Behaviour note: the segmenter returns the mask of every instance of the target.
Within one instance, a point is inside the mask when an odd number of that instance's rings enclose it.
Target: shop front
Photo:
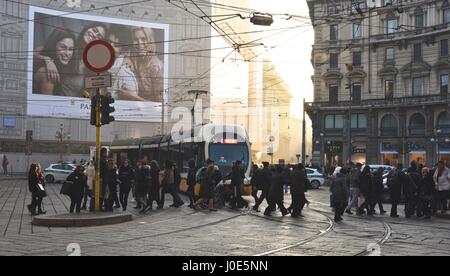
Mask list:
[[[444,143],[440,143],[438,149],[438,160],[446,162],[447,166],[450,166],[450,142],[446,142]]]
[[[400,145],[387,142],[381,144],[381,150],[380,150],[382,166],[383,165],[397,166],[399,162],[400,149]]]
[[[367,145],[364,143],[353,143],[352,158],[351,162],[352,161],[354,163],[358,163],[365,164],[367,161]]]
[[[326,159],[326,164],[331,165],[342,165],[343,163],[343,142],[335,141],[327,141],[326,145],[324,150]]]
[[[409,163],[413,162],[411,161],[416,161],[417,164],[421,164],[425,166],[427,165],[427,152],[424,144],[422,143],[409,143],[408,145]]]

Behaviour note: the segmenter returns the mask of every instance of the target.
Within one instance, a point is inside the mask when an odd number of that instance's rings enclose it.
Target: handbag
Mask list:
[[[71,190],[72,182],[66,181],[63,184],[62,188],[61,186],[60,194],[63,195],[70,196],[71,192]]]
[[[38,196],[43,198],[46,197],[47,197],[47,193],[44,186],[42,185],[44,184],[38,183]]]

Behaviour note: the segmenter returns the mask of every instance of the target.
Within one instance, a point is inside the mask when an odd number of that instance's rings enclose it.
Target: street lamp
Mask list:
[[[321,161],[323,167],[325,163],[324,160],[324,144],[323,139],[324,141],[324,135],[325,137],[324,133],[320,133],[320,151],[321,157],[320,159]]]
[[[251,18],[250,17],[250,22],[254,24],[254,25],[265,26],[270,26],[274,23],[273,16],[269,14],[255,13],[254,12]]]

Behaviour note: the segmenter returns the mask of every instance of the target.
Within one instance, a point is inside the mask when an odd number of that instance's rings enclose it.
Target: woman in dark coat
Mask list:
[[[427,220],[431,218],[433,201],[433,195],[435,194],[436,190],[434,181],[433,177],[434,173],[428,168],[423,168],[421,172],[422,177],[420,183],[420,187],[421,193],[420,198],[422,209],[421,211]]]
[[[149,189],[151,177],[150,172],[150,167],[148,166],[147,165],[145,161],[141,161],[138,166],[139,166],[136,172],[136,197],[137,205],[134,209],[141,209],[141,213],[145,212],[147,208],[147,196]]]
[[[287,210],[292,210],[292,217],[302,217],[302,211],[304,206],[307,202],[305,195],[307,182],[307,175],[304,166],[301,164],[295,166],[293,171],[291,175],[291,186],[292,206]]]
[[[290,213],[285,207],[283,202],[284,198],[284,185],[283,170],[281,166],[277,166],[273,176],[272,176],[270,189],[268,197],[269,206],[266,209],[264,213],[265,216],[270,216],[272,212],[276,210],[276,206],[280,207],[283,217]]]
[[[130,165],[129,167],[129,162],[128,160],[124,160],[123,164],[120,168],[119,171],[120,187],[119,198],[123,211],[127,210],[129,194],[132,186],[135,181],[135,173],[133,169]]]
[[[70,213],[73,213],[76,206],[76,213],[80,213],[81,211],[81,205],[84,194],[85,188],[87,185],[87,177],[84,173],[84,167],[80,165],[79,164],[75,170],[66,180],[73,183],[70,187],[70,193],[69,191],[71,202],[70,209]]]
[[[28,184],[32,199],[31,203],[27,206],[30,213],[34,216],[42,214],[46,214],[45,213],[42,209],[42,202],[43,198],[38,186],[40,184],[44,185],[43,179],[39,174],[39,169],[37,164],[32,164],[30,167],[28,178]],[[36,208],[38,208],[38,212],[36,212]]]
[[[333,179],[330,189],[330,191],[332,194],[332,204],[335,209],[335,216],[334,218],[335,222],[342,222],[342,214],[344,213],[347,202],[349,197],[349,193],[347,183],[347,175],[348,169],[342,168],[337,174],[335,179]]]
[[[109,161],[108,164],[108,170],[106,174],[105,180],[107,184],[107,187],[109,194],[108,198],[106,202],[106,212],[113,212],[114,208],[113,209],[115,199],[117,196],[117,185],[120,183],[119,178],[117,171],[117,167],[115,165],[113,161]]]
[[[374,174],[373,181],[373,197],[374,199],[372,203],[372,207],[371,210],[375,211],[375,206],[378,204],[380,212],[382,215],[386,213],[383,206],[382,201],[384,188],[383,179],[384,168],[380,167],[376,173]]]
[[[160,180],[160,169],[159,165],[157,161],[153,160],[150,164],[150,177],[151,179],[150,184],[149,195],[148,210],[152,210],[154,201],[156,202],[157,206],[160,206],[160,189],[161,185]]]

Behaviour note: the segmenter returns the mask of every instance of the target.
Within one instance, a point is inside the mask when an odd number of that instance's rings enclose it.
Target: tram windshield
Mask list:
[[[243,168],[247,168],[250,160],[249,153],[249,149],[247,143],[227,144],[223,144],[217,143],[219,144],[210,144],[209,149],[209,158],[214,161],[223,175],[228,174],[231,170],[232,165],[234,161],[239,160],[243,162]]]

